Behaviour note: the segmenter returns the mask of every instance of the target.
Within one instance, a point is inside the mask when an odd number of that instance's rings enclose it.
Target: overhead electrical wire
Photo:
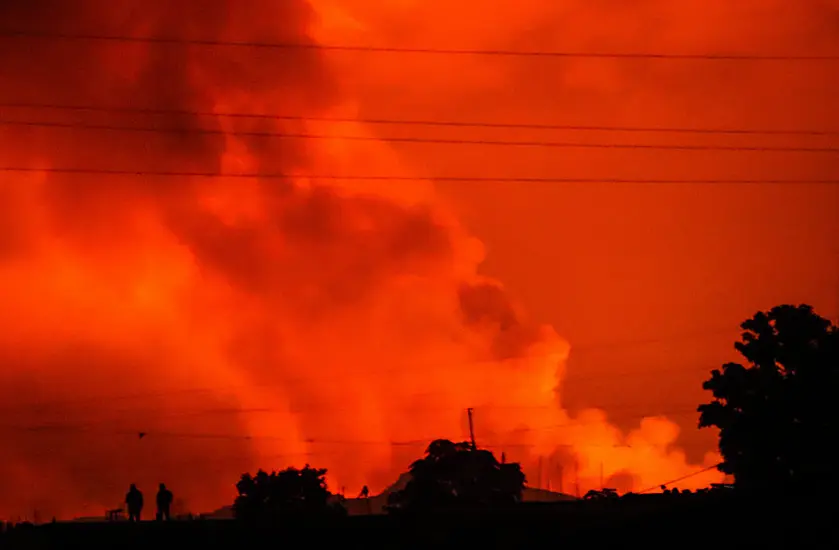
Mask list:
[[[640,491],[639,494],[648,493],[659,489],[663,486],[665,486],[680,482],[702,474],[718,468],[724,463],[720,462],[701,469],[694,472],[662,483]]]
[[[839,153],[839,147],[748,146],[730,145],[651,144],[565,142],[541,140],[526,141],[522,140],[452,139],[444,138],[428,138],[422,137],[339,135],[264,131],[243,131],[199,128],[156,128],[42,121],[0,120],[0,125],[47,127],[70,129],[157,133],[215,135],[270,138],[359,141],[456,145],[510,146],[529,147],[568,148],[621,149],[637,149],[699,151],[775,152],[814,153]]]
[[[198,128],[157,128],[43,121],[28,121],[0,119],[0,125],[11,126],[48,127],[68,129],[151,133],[214,135],[267,138],[323,140],[454,145],[505,146],[553,148],[588,149],[670,150],[681,151],[773,152],[778,153],[821,153],[834,154],[839,153],[839,147],[758,146],[731,145],[657,144],[633,143],[593,143],[566,141],[526,140],[453,139],[447,138],[430,138],[410,136],[382,136],[338,135],[286,132],[260,131],[244,131]]]
[[[53,434],[87,434],[137,437],[141,439],[156,437],[183,439],[232,440],[236,441],[267,440],[292,444],[300,443],[334,445],[373,445],[412,446],[426,444],[436,437],[404,440],[363,440],[316,438],[290,439],[286,437],[262,434],[212,433],[135,429],[117,429],[105,427],[103,423],[77,422],[78,423],[48,424],[0,424],[0,432],[28,432],[42,435]],[[698,414],[696,410],[684,408],[653,413],[615,416],[611,420],[630,420],[659,417],[663,415],[672,416],[688,414]],[[551,431],[560,429],[585,427],[586,422],[567,422],[565,423],[542,426],[518,428],[509,432],[525,433]],[[511,443],[495,442],[490,438],[490,443],[495,447],[519,445]],[[496,432],[486,432],[490,435],[503,435]],[[623,448],[628,445],[616,445]]]
[[[239,41],[177,37],[118,35],[114,34],[80,33],[11,29],[0,29],[0,38],[69,41],[97,41],[146,44],[164,46],[194,46],[247,48],[285,50],[309,50],[404,54],[415,54],[461,56],[521,57],[536,58],[575,58],[629,60],[633,59],[660,60],[733,61],[816,62],[839,62],[839,54],[806,55],[802,54],[713,53],[637,52],[595,52],[573,51],[454,48],[406,47],[342,44],[323,44],[315,42],[281,42],[246,40]]]
[[[18,412],[27,414],[36,411],[45,411],[55,408],[97,403],[126,402],[201,393],[222,395],[231,391],[257,388],[262,389],[273,387],[279,388],[292,386],[305,378],[273,384],[256,384],[252,386],[239,386],[179,388],[119,395],[53,400],[43,400],[36,402],[0,405],[0,412],[11,414]],[[618,377],[646,378],[653,376],[659,377],[670,374],[689,375],[705,374],[709,376],[714,367],[703,366],[686,369],[655,369],[638,372],[622,372],[591,376],[566,376],[562,383],[576,383],[600,380],[611,380]],[[549,409],[554,407],[538,405],[510,405],[478,404],[473,408],[500,408],[510,410],[514,409],[518,410]],[[400,409],[427,409],[440,410],[438,405],[404,407]],[[330,411],[343,410],[339,407],[307,407],[307,410],[321,410]],[[255,408],[247,410],[253,412],[272,412],[277,409]],[[423,393],[412,397],[434,397],[434,393]],[[239,411],[242,409],[216,409],[219,410]],[[376,372],[375,374],[388,374],[384,373]]]
[[[7,415],[49,413],[53,409],[95,403],[115,403],[135,401],[139,399],[151,399],[168,397],[190,393],[212,393],[221,394],[224,389],[195,388],[182,390],[151,392],[129,396],[116,396],[85,399],[50,400],[33,403],[19,403],[0,407],[0,411]],[[224,407],[205,409],[187,409],[162,416],[186,416],[203,415],[277,413],[295,414],[312,414],[318,412],[333,413],[353,410],[352,407],[313,402],[292,407]],[[428,397],[428,401],[423,404],[388,407],[389,411],[461,411],[463,407],[451,405],[442,405],[433,402],[434,393],[422,393],[417,395],[406,396],[415,398]],[[534,410],[557,410],[556,405],[538,405],[486,403],[478,403],[472,405],[475,410],[536,411]],[[135,406],[125,406],[109,411],[114,414],[119,413],[160,413],[158,409],[147,409]],[[630,408],[637,408],[637,404],[627,405],[591,405],[592,408],[607,408],[612,411]],[[266,388],[265,384],[243,389]],[[660,376],[661,371],[653,374]]]
[[[249,455],[227,456],[212,455],[193,458],[155,460],[152,467],[158,470],[179,469],[200,465],[202,472],[211,472],[216,471],[220,473],[231,468],[241,468],[246,469],[250,467],[270,471],[287,467],[295,464],[303,464],[313,457],[328,457],[334,453],[326,452],[298,452],[263,454],[257,453]],[[82,472],[101,473],[102,465],[95,462],[89,462],[84,464],[73,464],[73,472]],[[277,469],[278,462],[283,465]],[[274,468],[270,465],[274,461]],[[260,462],[259,466],[253,465]],[[241,475],[244,471],[236,474]]]
[[[306,377],[286,378],[282,382],[270,383],[258,383],[232,386],[167,388],[126,394],[91,396],[87,397],[56,400],[52,399],[29,403],[6,404],[0,407],[0,412],[12,413],[24,411],[28,413],[35,410],[103,402],[134,401],[140,399],[151,399],[198,393],[226,394],[232,391],[256,388],[287,387],[306,380]],[[580,354],[638,346],[665,344],[738,333],[743,331],[720,327],[702,330],[675,333],[660,337],[641,338],[612,341],[592,342],[571,346],[571,358]],[[576,375],[571,372],[564,374],[563,383],[575,383],[620,377],[640,378],[675,374],[693,376],[701,373],[709,376],[713,369],[719,369],[722,365],[703,361],[698,363],[673,367],[636,370],[611,371],[606,374]],[[384,369],[375,369],[374,373],[379,376],[404,373],[400,367],[389,367]],[[541,406],[502,405],[505,409],[546,408]],[[434,392],[412,393],[414,398],[435,396]],[[464,367],[495,363],[494,361],[466,363]],[[500,405],[477,405],[475,408],[487,407],[498,408]],[[250,412],[271,411],[276,409],[250,409]],[[433,409],[440,409],[435,405],[429,405]],[[328,410],[336,410],[333,406]]]
[[[253,388],[287,387],[301,381],[306,381],[306,377],[295,377],[290,379],[285,377],[282,382],[208,387],[186,387],[164,388],[148,391],[55,400],[41,400],[36,403],[21,403],[0,405],[0,412],[6,412],[88,404],[98,402],[131,401],[139,399],[158,398],[197,393],[210,393],[223,394],[238,390],[245,390]],[[718,327],[707,329],[669,334],[661,337],[640,338],[611,341],[590,342],[571,346],[571,358],[583,354],[630,347],[672,343],[718,336],[739,334],[739,329]],[[701,363],[658,369],[612,371],[607,374],[581,375],[566,373],[564,381],[574,383],[619,377],[636,377],[659,376],[670,374],[686,375],[690,374],[709,373],[720,364]],[[380,376],[404,373],[403,369],[395,366],[382,369],[375,369],[375,374]],[[463,367],[472,367],[494,363],[492,360],[465,363]],[[411,395],[415,397],[431,397],[436,394],[428,392]]]
[[[1,102],[0,109],[30,109],[119,114],[133,114],[151,116],[182,116],[261,120],[343,123],[356,123],[373,125],[446,127],[488,129],[515,129],[636,133],[658,133],[778,136],[839,136],[839,130],[785,129],[772,128],[766,129],[753,129],[729,127],[681,127],[584,125],[545,123],[443,120],[435,119],[416,119],[349,117],[232,112],[218,111],[201,111],[174,109],[135,108],[120,106],[73,105],[63,104],[20,102]]]
[[[679,53],[534,51],[427,48],[402,48],[373,46],[209,40],[127,36],[50,33],[0,30],[0,37],[82,41],[104,41],[179,46],[185,45],[283,49],[305,49],[402,54],[463,55],[519,57],[637,59],[720,61],[775,61],[792,62],[815,61],[839,62],[839,55],[693,54]],[[626,144],[592,144],[565,142],[529,141],[463,140],[405,137],[340,136],[263,132],[233,132],[202,129],[147,128],[5,120],[0,124],[124,131],[192,133],[218,133],[256,137],[272,137],[306,139],[330,139],[424,143],[552,147],[575,148],[605,148],[836,153],[839,148],[825,147],[794,147]],[[219,174],[208,172],[183,172],[56,168],[0,167],[3,172],[56,172],[70,174],[92,174],[193,177],[270,178],[308,177],[315,179],[408,181],[425,180],[465,181],[566,182],[703,183],[839,183],[839,180],[652,180],[600,178],[577,179],[571,178],[511,178],[453,177],[411,178],[391,176],[313,176],[289,174]],[[797,135],[830,136],[839,134],[835,131],[805,130],[772,130],[614,127],[507,123],[368,119],[364,120],[321,117],[295,117],[279,115],[211,114],[215,116],[293,120],[485,128],[570,130],[577,131],[648,132],[761,135]],[[277,439],[271,436],[264,436],[160,432],[119,432],[143,436],[237,439]],[[365,444],[411,445],[424,444],[428,440],[390,441],[335,440],[312,440],[308,443],[360,445]],[[717,468],[716,464],[660,485],[676,483]],[[21,428],[27,431],[60,430],[59,426],[31,426]],[[524,430],[541,430],[575,426],[566,424]],[[52,106],[58,108],[85,110],[100,110],[104,109]],[[640,492],[647,492],[657,489],[658,485]],[[679,414],[672,411],[658,414]],[[293,453],[281,456],[299,456]]]
[[[117,395],[104,395],[80,398],[41,400],[37,402],[8,404],[0,406],[0,412],[11,414],[18,412],[30,413],[34,411],[45,411],[51,408],[107,402],[127,402],[139,400],[162,398],[181,395],[207,393],[220,395],[233,391],[257,388],[284,387],[294,386],[298,382],[307,380],[303,377],[291,380],[287,379],[280,383],[258,383],[251,385],[207,387],[170,388],[151,391]],[[626,371],[586,376],[574,376],[568,375],[563,379],[563,383],[576,383],[622,377],[644,378],[654,376],[659,377],[672,374],[685,375],[697,375],[701,373],[708,375],[716,366],[702,364],[685,368],[647,369],[640,371]],[[552,408],[547,406],[527,405],[509,405],[479,404],[474,408],[535,409]],[[398,369],[375,370],[376,376],[402,372]],[[430,392],[411,395],[414,397],[432,397],[437,394]],[[269,412],[277,409],[253,408],[250,412]],[[440,406],[430,405],[426,408],[438,410]],[[331,411],[341,409],[333,407],[320,408]],[[424,408],[417,406],[412,406],[407,408]],[[232,411],[241,409],[223,409]]]
[[[163,388],[150,391],[135,392],[126,394],[115,394],[56,400],[52,399],[29,403],[21,403],[0,405],[0,412],[30,411],[34,409],[88,404],[98,402],[133,401],[139,399],[149,399],[196,393],[212,393],[221,394],[254,388],[287,387],[308,379],[304,377],[285,378],[282,382],[219,386]],[[654,337],[582,343],[571,345],[571,358],[583,354],[633,347],[680,342],[718,336],[731,335],[743,333],[741,329],[717,327],[707,329],[673,333],[660,337]],[[564,376],[563,383],[575,383],[620,377],[629,377],[640,378],[675,374],[682,375],[709,374],[712,370],[720,368],[722,364],[702,362],[674,367],[634,370],[612,371],[602,374],[578,375],[568,371]],[[384,369],[374,369],[377,376],[404,373],[401,367],[389,367]],[[467,362],[464,367],[497,363],[492,361]],[[435,395],[433,392],[413,393],[412,397],[429,397]],[[519,406],[511,405],[506,408],[533,408],[533,406]],[[835,284],[831,280],[830,289]]]
[[[831,179],[734,179],[699,178],[693,179],[665,178],[654,179],[646,178],[618,178],[602,177],[598,178],[550,177],[491,177],[435,176],[424,177],[414,176],[373,175],[300,174],[280,172],[254,172],[228,173],[204,171],[176,171],[51,167],[0,166],[0,172],[19,173],[54,173],[70,175],[99,175],[149,177],[179,177],[241,179],[285,179],[302,178],[315,180],[415,182],[432,181],[490,183],[593,183],[658,184],[827,184],[831,185],[839,183],[839,178]]]
[[[139,415],[153,415],[157,418],[170,419],[219,415],[286,414],[291,416],[304,415],[313,415],[317,413],[334,414],[354,410],[344,406],[326,406],[310,405],[300,407],[296,410],[278,407],[239,408],[234,407],[163,412],[157,409],[130,407],[116,408],[108,411],[111,417],[106,420],[91,423],[86,421],[88,425],[104,425],[116,419],[121,421],[127,419],[122,414],[129,414],[135,417]],[[476,411],[490,412],[533,411],[559,411],[558,405],[524,405],[492,404],[478,404],[472,407]],[[390,414],[397,412],[429,412],[436,411],[461,412],[465,410],[462,406],[441,405],[429,403],[425,405],[398,407],[391,407],[387,409]],[[696,412],[696,407],[664,410],[647,410],[643,412],[632,412],[625,418],[641,418],[666,414],[684,414]],[[618,411],[629,411],[643,409],[636,404],[616,406],[589,406],[586,410],[595,409],[611,412]],[[19,409],[20,413],[30,417],[44,411],[23,410]],[[538,429],[551,429],[568,426],[563,424],[544,427]],[[7,416],[13,416],[14,411],[7,409]],[[66,418],[72,415],[64,411],[61,416]]]

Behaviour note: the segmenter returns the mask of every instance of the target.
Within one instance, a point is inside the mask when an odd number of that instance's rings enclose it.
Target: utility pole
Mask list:
[[[474,431],[473,418],[473,408],[467,408],[469,426],[471,446],[473,452],[477,449]]]

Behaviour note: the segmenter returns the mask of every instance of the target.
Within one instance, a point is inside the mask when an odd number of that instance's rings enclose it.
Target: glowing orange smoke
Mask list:
[[[480,443],[522,462],[534,483],[540,457],[554,468],[546,476],[569,492],[578,477],[581,492],[605,483],[636,490],[697,470],[673,445],[678,429],[664,418],[645,419],[632,433],[622,434],[595,410],[571,418],[558,398],[569,347],[550,327],[534,326],[511,302],[500,284],[476,274],[483,253],[427,183],[324,181],[305,174],[413,174],[383,142],[348,148],[343,142],[240,137],[232,133],[249,129],[300,130],[300,123],[207,116],[200,112],[345,113],[351,104],[317,52],[14,39],[1,43],[3,99],[52,104],[110,105],[194,112],[168,116],[19,109],[9,114],[25,120],[96,121],[125,126],[226,130],[226,134],[122,132],[0,127],[2,165],[36,167],[42,171],[0,175],[4,227],[0,322],[5,443],[0,451],[0,514],[82,514],[116,505],[130,481],[148,489],[163,480],[196,511],[230,502],[232,485],[243,470],[310,463],[329,468],[331,489],[387,486],[433,437],[465,438],[465,408],[474,406]],[[170,2],[135,0],[114,5],[95,2],[55,20],[68,32],[92,32],[305,42],[314,17],[304,0],[250,2],[247,9],[233,1]],[[282,178],[219,178],[55,173],[63,166],[144,171],[301,174]],[[3,3],[0,16],[12,28],[43,29],[60,2]],[[360,125],[320,126],[320,131],[366,132]],[[699,487],[719,478],[714,472],[684,482]],[[334,25],[342,12],[331,11],[321,21]]]

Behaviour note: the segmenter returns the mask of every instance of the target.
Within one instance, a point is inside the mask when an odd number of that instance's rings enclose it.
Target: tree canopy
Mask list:
[[[271,520],[283,515],[298,514],[317,515],[333,510],[328,501],[331,495],[325,481],[326,469],[311,468],[307,465],[303,469],[291,468],[269,474],[261,470],[254,476],[244,473],[236,486],[239,495],[234,502],[234,512],[237,518],[252,520]]]
[[[425,457],[414,462],[410,470],[411,478],[403,490],[391,494],[389,502],[392,508],[407,510],[429,509],[443,507],[477,507],[510,504],[520,501],[526,479],[518,463],[500,463],[490,451],[473,449],[469,443],[457,443],[447,440],[435,440],[428,446]]]
[[[723,472],[734,476],[736,487],[756,491],[799,490],[814,487],[836,486],[837,477],[833,460],[833,440],[839,428],[839,409],[834,401],[839,395],[839,330],[827,320],[816,314],[810,306],[783,305],[758,314],[742,324],[742,339],[734,345],[745,360],[745,364],[729,363],[714,372],[702,387],[713,394],[712,402],[699,406],[700,418],[699,427],[719,427],[719,448],[724,460],[720,467]]]

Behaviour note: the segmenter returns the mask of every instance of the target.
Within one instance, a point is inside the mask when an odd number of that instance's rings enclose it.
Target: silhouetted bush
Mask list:
[[[234,503],[233,509],[236,518],[244,520],[264,522],[293,517],[302,517],[313,518],[339,516],[346,513],[342,506],[328,503],[330,495],[324,478],[327,470],[312,468],[307,465],[302,469],[290,468],[269,474],[261,470],[254,476],[245,473],[236,485],[239,494]]]
[[[509,505],[520,501],[526,479],[518,463],[500,463],[490,451],[473,449],[469,443],[456,443],[446,440],[435,440],[428,446],[425,457],[414,462],[410,470],[411,478],[403,490],[391,494],[389,498],[390,511],[425,510],[440,508],[470,508]]]

